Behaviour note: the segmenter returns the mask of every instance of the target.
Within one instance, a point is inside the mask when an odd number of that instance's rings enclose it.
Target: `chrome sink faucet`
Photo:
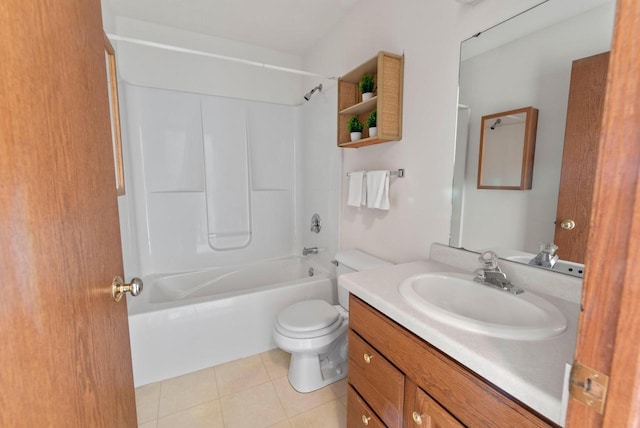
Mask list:
[[[483,267],[476,270],[474,281],[478,282],[484,285],[490,286],[516,295],[525,291],[513,285],[506,275],[500,268],[497,261],[498,257],[497,254],[491,251],[484,251],[479,257],[479,261],[482,263]]]
[[[306,256],[310,254],[318,254],[318,248],[316,247],[308,247],[310,248],[304,247],[302,253],[303,256]]]

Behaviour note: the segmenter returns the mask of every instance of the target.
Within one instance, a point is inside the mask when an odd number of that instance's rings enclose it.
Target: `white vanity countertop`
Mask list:
[[[429,318],[408,304],[398,292],[398,286],[404,279],[417,274],[429,272],[464,272],[457,268],[433,261],[419,261],[339,276],[339,284],[367,303],[498,387],[554,422],[563,425],[563,414],[562,395],[566,364],[572,363],[576,340],[579,305],[556,297],[534,292],[556,305],[568,320],[567,332],[549,339],[533,341],[502,339],[468,332]]]

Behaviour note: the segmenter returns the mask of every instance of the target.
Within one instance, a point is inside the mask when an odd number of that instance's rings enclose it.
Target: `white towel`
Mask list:
[[[347,204],[351,206],[358,207],[366,205],[367,198],[366,187],[364,187],[364,171],[359,171],[355,172],[349,172],[349,188],[348,199]]]
[[[383,171],[368,171],[366,176],[367,178],[367,207],[385,210],[389,210],[390,206],[389,199],[389,173],[388,169]]]

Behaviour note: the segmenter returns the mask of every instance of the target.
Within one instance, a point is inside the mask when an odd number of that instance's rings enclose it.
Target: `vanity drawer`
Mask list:
[[[402,407],[404,396],[404,374],[397,369],[383,356],[354,332],[350,330],[348,338],[349,342],[349,382],[379,416],[388,427],[402,427]]]
[[[347,417],[347,427],[351,428],[355,427],[384,428],[384,424],[369,407],[352,387],[348,386]]]

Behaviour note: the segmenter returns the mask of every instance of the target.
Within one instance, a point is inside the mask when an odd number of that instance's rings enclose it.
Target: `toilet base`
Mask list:
[[[288,378],[291,385],[296,391],[303,393],[311,392],[338,381],[346,377],[347,373],[347,365],[348,361],[346,336],[343,336],[329,352],[322,354],[292,353],[291,357],[291,361],[288,373]]]

